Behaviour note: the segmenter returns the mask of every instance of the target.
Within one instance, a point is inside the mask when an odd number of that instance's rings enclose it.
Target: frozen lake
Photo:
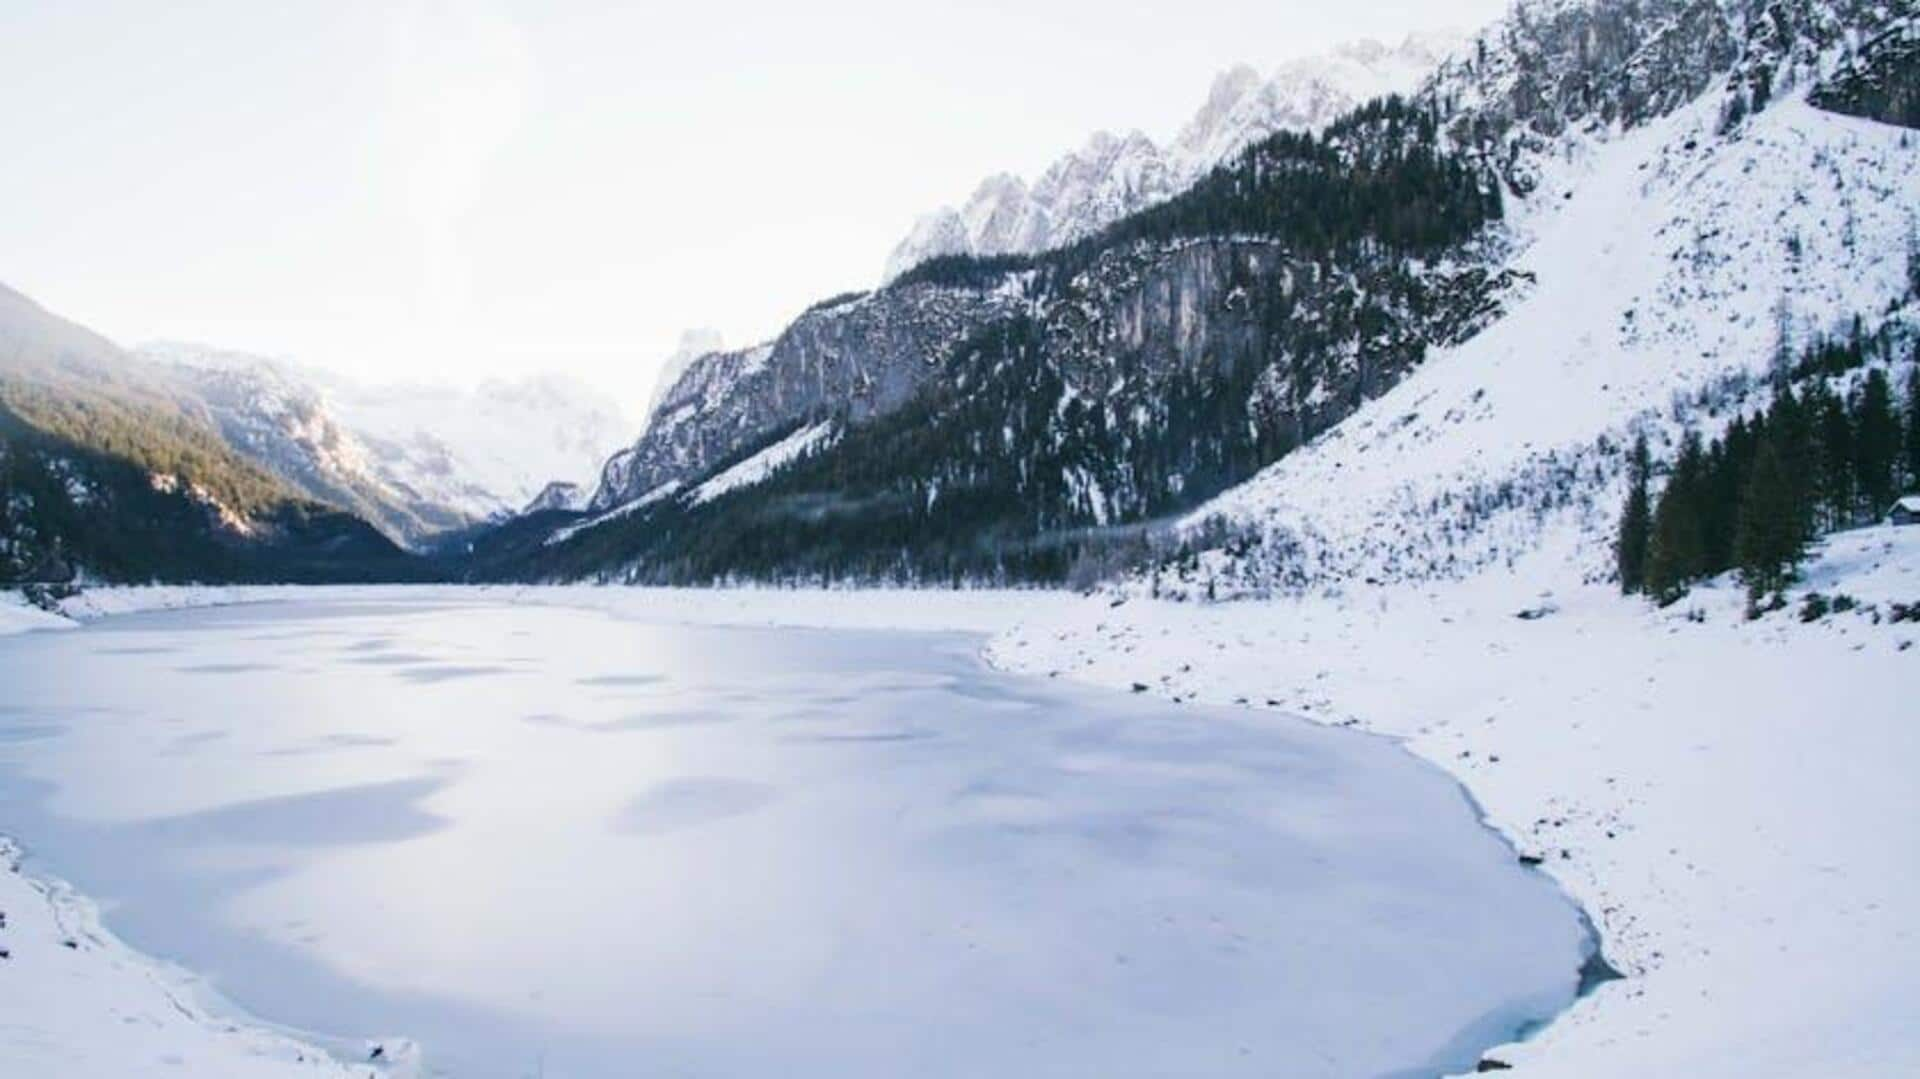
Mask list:
[[[440,593],[412,602],[325,600],[119,617],[80,630],[0,639],[0,829],[26,841],[36,867],[65,877],[101,902],[109,924],[136,946],[201,972],[246,1011],[329,1040],[404,1034],[425,1044],[429,1064],[457,1076],[1359,1076],[1470,1068],[1480,1049],[1568,1005],[1589,942],[1575,907],[1486,830],[1454,782],[1385,741],[1267,714],[1194,708],[991,672],[964,635],[685,627]]]

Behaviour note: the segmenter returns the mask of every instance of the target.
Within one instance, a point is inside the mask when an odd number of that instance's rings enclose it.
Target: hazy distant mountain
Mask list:
[[[1364,40],[1339,46],[1327,54],[1290,61],[1266,77],[1244,64],[1218,75],[1202,107],[1174,138],[1163,144],[1136,130],[1123,135],[1097,131],[1081,148],[1063,156],[1031,183],[1009,173],[987,177],[961,207],[946,207],[923,216],[887,260],[885,278],[889,281],[931,257],[950,254],[993,255],[1036,252],[1074,242],[1127,215],[1186,190],[1218,164],[1262,138],[1281,130],[1314,131],[1363,101],[1390,93],[1411,91],[1465,37],[1458,33],[1414,35],[1395,47]]]
[[[555,481],[582,482],[595,475],[603,459],[631,433],[616,405],[575,382],[556,377],[485,383],[473,390],[431,385],[368,386],[332,374],[248,354],[177,343],[144,345],[139,356],[178,372],[203,396],[229,441],[311,495],[355,510],[408,543],[418,543],[434,534],[515,513]]]

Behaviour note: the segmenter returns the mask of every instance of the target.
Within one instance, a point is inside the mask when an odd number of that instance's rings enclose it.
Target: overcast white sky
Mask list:
[[[1033,172],[1099,127],[1169,134],[1198,106],[1214,73],[1240,60],[1264,68],[1347,39],[1486,22],[1505,0],[1162,0],[838,0],[621,4],[474,2],[100,3],[0,0],[0,280],[126,344],[164,336],[277,355],[371,379],[474,380],[547,371],[567,372],[615,393],[637,414],[657,366],[686,326],[715,326],[737,345],[769,335],[815,298],[873,284],[888,252],[920,212],[961,198],[988,171]]]

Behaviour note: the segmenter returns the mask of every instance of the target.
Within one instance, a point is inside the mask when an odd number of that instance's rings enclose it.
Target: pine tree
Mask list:
[[[1650,458],[1645,436],[1641,435],[1636,438],[1628,463],[1628,491],[1622,514],[1616,548],[1616,557],[1622,593],[1631,594],[1644,590],[1646,583],[1646,564],[1651,535],[1651,512],[1648,489]]]
[[[1818,489],[1816,474],[1818,462],[1813,410],[1799,400],[1789,386],[1777,392],[1768,412],[1758,424],[1757,437],[1769,441],[1788,480],[1798,532],[1804,541],[1815,534]],[[1753,449],[1757,458],[1758,445]]]
[[[1856,501],[1854,430],[1846,403],[1821,381],[1817,381],[1804,400],[1804,406],[1814,423],[1816,471],[1814,476],[1818,517],[1826,530],[1844,528],[1852,523]]]
[[[1738,510],[1752,453],[1755,437],[1745,417],[1735,416],[1721,440],[1717,440],[1708,454],[1703,502],[1706,573],[1716,574],[1734,567],[1734,548]]]
[[[1690,431],[1685,437],[1671,476],[1656,505],[1647,558],[1645,589],[1660,605],[1668,605],[1682,597],[1690,584],[1701,576],[1705,568],[1701,504],[1702,450],[1698,434]]]
[[[1861,391],[1854,422],[1854,478],[1868,520],[1886,511],[1896,494],[1896,470],[1900,453],[1901,432],[1898,417],[1894,410],[1890,384],[1883,370],[1876,368],[1869,373]]]
[[[1740,571],[1753,599],[1780,590],[1790,582],[1805,550],[1806,535],[1793,483],[1771,438],[1762,442],[1755,455],[1742,504],[1737,549]]]
[[[1905,460],[1904,477],[1905,491],[1920,491],[1920,366],[1916,366],[1909,374],[1906,385],[1904,455]],[[1920,354],[1920,346],[1916,346],[1916,352]]]

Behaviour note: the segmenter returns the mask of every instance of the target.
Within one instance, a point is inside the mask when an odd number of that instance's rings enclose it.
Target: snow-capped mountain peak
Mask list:
[[[1199,111],[1165,144],[1137,130],[1122,135],[1097,131],[1079,148],[1062,156],[1031,183],[1006,172],[987,177],[960,208],[945,208],[923,215],[889,257],[884,277],[889,281],[930,258],[950,254],[991,255],[1036,252],[1081,240],[1117,220],[1184,191],[1217,165],[1250,144],[1280,130],[1315,130],[1365,100],[1390,93],[1411,91],[1465,38],[1454,32],[1413,35],[1395,47],[1369,40],[1346,43],[1323,55],[1290,61],[1265,78],[1251,65],[1237,65],[1217,75]]]

